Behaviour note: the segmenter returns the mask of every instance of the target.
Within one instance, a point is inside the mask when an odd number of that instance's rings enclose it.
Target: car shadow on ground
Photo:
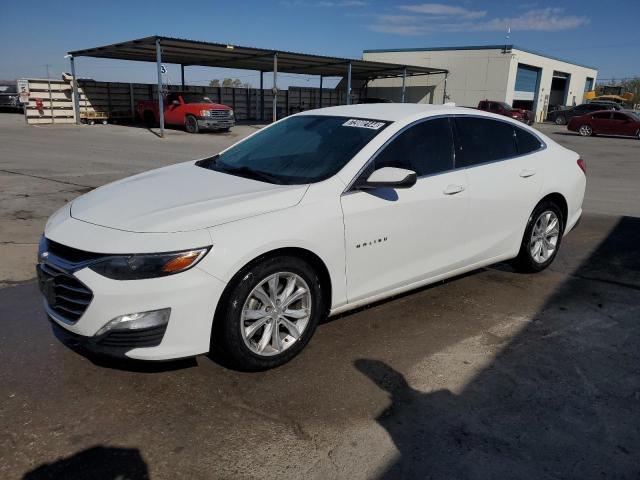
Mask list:
[[[65,479],[82,480],[112,479],[127,480],[149,480],[149,475],[147,466],[138,449],[119,448],[100,446],[94,446],[73,455],[67,458],[63,458],[51,463],[45,463],[28,472],[23,476],[23,480],[61,480]]]
[[[640,284],[640,218],[623,217],[602,243],[554,293],[525,328],[515,336],[495,359],[468,382],[460,395],[446,390],[423,392],[414,389],[400,373],[382,361],[363,358],[354,362],[356,368],[389,395],[390,404],[376,419],[388,433],[399,452],[399,459],[381,473],[380,478],[581,478],[640,478]]]

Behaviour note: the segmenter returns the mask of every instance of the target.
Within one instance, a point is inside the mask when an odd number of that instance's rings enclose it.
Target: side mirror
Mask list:
[[[388,188],[409,188],[416,184],[417,178],[416,172],[406,169],[391,167],[384,167],[374,171],[366,180],[360,180],[354,185],[356,189],[367,190],[365,189]]]
[[[176,106],[180,106],[180,101],[176,99],[172,100],[172,105]]]

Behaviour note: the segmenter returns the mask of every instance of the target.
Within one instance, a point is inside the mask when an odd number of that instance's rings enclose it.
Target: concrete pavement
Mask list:
[[[10,244],[0,245],[2,258],[16,257],[14,273],[0,267],[5,284],[18,283],[0,290],[0,478],[132,478],[136,479],[215,478],[533,478],[637,478],[640,473],[640,221],[637,199],[625,200],[627,184],[637,179],[636,140],[568,137],[555,127],[544,126],[558,142],[575,142],[590,167],[584,222],[566,238],[553,267],[537,275],[517,275],[504,263],[333,319],[321,325],[303,354],[277,370],[256,374],[233,372],[208,357],[161,365],[120,364],[87,358],[62,346],[50,333],[32,275],[34,257],[30,251],[21,260]],[[213,153],[231,138],[212,135],[189,136],[178,131],[161,141],[145,130],[122,127],[64,127],[29,129],[18,124],[6,128],[0,115],[0,138],[12,157],[0,159],[0,230],[3,241],[35,243],[45,218],[65,200],[101,183],[152,167]]]

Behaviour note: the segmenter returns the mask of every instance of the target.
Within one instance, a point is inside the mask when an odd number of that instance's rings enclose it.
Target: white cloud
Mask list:
[[[434,3],[423,3],[425,4],[405,5],[398,7],[402,10],[420,14],[435,16],[455,16],[464,19],[474,19],[486,16],[487,11],[476,11],[467,9],[462,7],[452,6],[444,4]]]
[[[456,7],[439,4],[421,4],[417,5],[407,5],[399,7],[401,11],[411,11],[417,15],[378,15],[375,23],[370,26],[372,30],[383,33],[411,36],[426,35],[437,32],[451,33],[465,31],[505,31],[508,27],[513,31],[556,31],[572,29],[589,23],[588,17],[577,15],[566,15],[563,8],[553,8],[533,9],[511,17],[504,17],[486,18],[486,12],[469,10],[460,7]]]

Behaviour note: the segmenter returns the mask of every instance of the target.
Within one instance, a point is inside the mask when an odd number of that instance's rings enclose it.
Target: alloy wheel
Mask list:
[[[591,136],[592,132],[592,128],[588,125],[582,125],[581,127],[580,125],[579,131],[580,135],[585,136]]]
[[[532,230],[530,241],[530,254],[534,261],[540,264],[545,262],[551,258],[556,250],[560,232],[560,222],[558,217],[552,210],[547,210],[542,213],[536,221]]]
[[[310,319],[312,302],[311,291],[305,280],[299,275],[289,272],[278,272],[260,281],[247,297],[242,310],[240,326],[241,334],[246,346],[255,354],[261,356],[272,356],[280,354],[296,343],[305,331]]]

